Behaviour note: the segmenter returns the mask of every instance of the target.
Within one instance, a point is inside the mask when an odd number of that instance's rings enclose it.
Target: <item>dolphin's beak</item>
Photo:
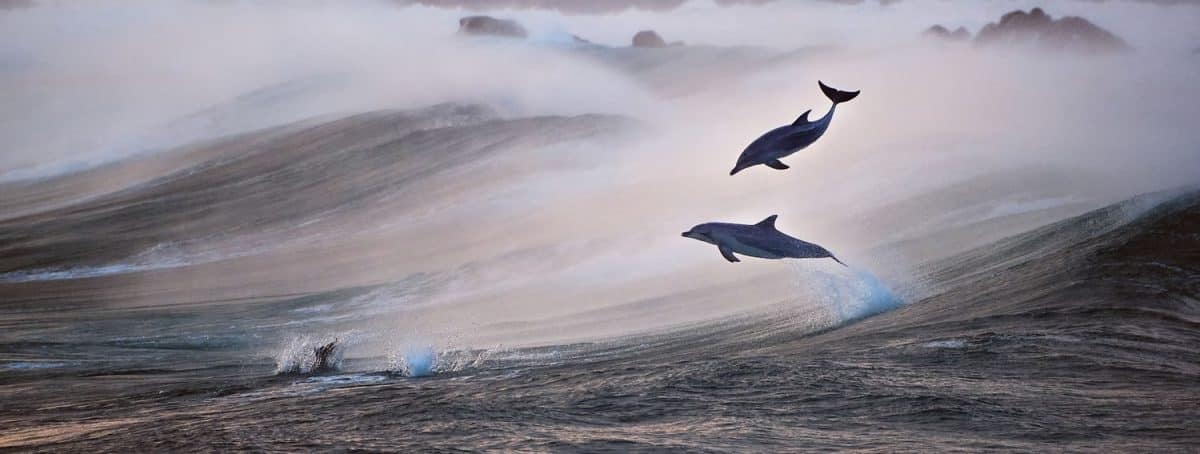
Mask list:
[[[728,175],[732,176],[739,172],[743,168],[737,167],[735,166]]]

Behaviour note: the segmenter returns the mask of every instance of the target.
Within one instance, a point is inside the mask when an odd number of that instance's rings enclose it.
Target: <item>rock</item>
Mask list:
[[[678,41],[666,42],[662,37],[652,30],[643,30],[634,35],[632,39],[632,46],[638,48],[657,48],[679,46],[683,46],[686,44],[682,41]]]
[[[685,0],[397,0],[401,5],[418,4],[434,7],[454,9],[468,9],[478,11],[508,9],[538,9],[556,11],[568,14],[615,14],[629,10],[662,11],[673,10],[684,4]]]
[[[982,28],[975,38],[975,43],[982,45],[1030,45],[1047,51],[1094,54],[1124,52],[1132,49],[1124,40],[1110,32],[1080,17],[1069,16],[1055,20],[1038,7],[1027,12],[1016,10],[1003,15],[998,22],[990,23]]]
[[[935,24],[924,31],[923,34],[937,36],[942,36],[949,35],[949,30],[945,27],[939,24]]]
[[[515,21],[494,18],[489,16],[470,16],[459,19],[459,33],[469,35],[496,36],[514,38],[526,38],[528,34],[525,28]]]
[[[655,32],[651,30],[643,30],[635,34],[632,39],[632,46],[639,48],[660,48],[665,47],[668,45],[663,38]]]
[[[33,0],[0,0],[0,10],[12,10],[24,8],[30,8],[36,5]]]
[[[934,25],[921,34],[926,37],[948,41],[965,41],[969,40],[971,36],[968,30],[964,27],[960,27],[952,31],[940,25]]]

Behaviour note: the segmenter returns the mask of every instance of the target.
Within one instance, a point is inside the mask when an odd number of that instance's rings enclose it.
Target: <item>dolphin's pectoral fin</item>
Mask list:
[[[773,160],[765,163],[764,164],[774,169],[779,170],[785,170],[791,168],[785,164],[778,160]]]
[[[731,250],[724,246],[718,246],[720,252],[723,257],[730,262],[740,262],[740,260],[735,256]]]
[[[795,120],[792,126],[798,126],[810,123],[808,119],[808,115],[812,112],[810,108],[809,110],[805,112],[799,117]]]

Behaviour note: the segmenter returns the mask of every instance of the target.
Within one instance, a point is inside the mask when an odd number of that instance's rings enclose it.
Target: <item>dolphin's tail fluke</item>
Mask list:
[[[860,91],[849,92],[847,91],[841,91],[828,86],[822,82],[818,81],[820,88],[825,95],[835,104],[847,102],[853,99],[859,95]]]

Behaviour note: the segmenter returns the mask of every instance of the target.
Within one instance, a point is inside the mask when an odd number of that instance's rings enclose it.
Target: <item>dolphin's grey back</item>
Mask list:
[[[781,232],[774,228],[758,225],[753,225],[722,223],[714,223],[714,227],[722,229],[739,242],[751,247],[772,253],[781,257],[796,258],[816,258],[827,257],[833,254],[820,246],[794,238]]]
[[[768,149],[791,152],[797,151],[810,145],[822,136],[830,125],[835,106],[821,118],[815,121],[804,122],[803,124],[792,124],[779,127],[772,130],[761,136],[748,146],[746,150],[764,150]]]
[[[820,138],[828,128],[830,121],[824,119],[802,126],[793,127],[778,139],[776,140],[775,145],[778,148],[790,151],[802,149],[810,145]]]
[[[751,151],[769,148],[789,133],[791,126],[789,125],[785,125],[771,130],[756,139],[747,146],[746,151]]]

